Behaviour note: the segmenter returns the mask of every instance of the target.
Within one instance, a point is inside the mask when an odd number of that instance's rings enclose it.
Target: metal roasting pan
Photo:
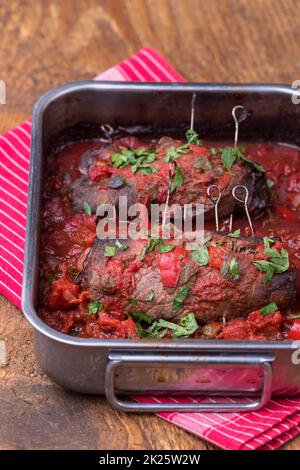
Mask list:
[[[38,101],[33,110],[33,122],[24,275],[22,302],[24,313],[34,329],[37,358],[43,370],[57,383],[63,387],[80,393],[105,394],[111,405],[126,411],[243,411],[256,410],[263,406],[272,395],[295,395],[300,393],[300,368],[296,343],[291,341],[281,342],[201,340],[98,340],[78,338],[59,333],[47,326],[37,315],[40,216],[44,169],[47,155],[54,141],[59,143],[62,135],[67,141],[69,129],[80,126],[85,129],[96,127],[103,123],[127,126],[141,124],[152,129],[153,133],[158,132],[184,131],[189,127],[192,92],[196,92],[195,127],[205,137],[213,140],[228,139],[232,140],[234,131],[231,113],[232,107],[238,104],[244,105],[251,115],[241,126],[240,139],[244,140],[282,142],[300,146],[300,105],[293,104],[291,98],[294,91],[289,86],[261,84],[162,84],[83,81],[64,85],[49,92]],[[123,397],[129,394],[154,394],[200,395],[209,399],[189,404],[177,399],[173,404],[139,404]],[[222,400],[222,396],[236,396],[230,404]]]

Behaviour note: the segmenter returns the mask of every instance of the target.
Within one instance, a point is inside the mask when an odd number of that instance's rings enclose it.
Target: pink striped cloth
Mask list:
[[[1,169],[0,178],[0,237],[1,241],[0,248],[1,266],[0,289],[3,294],[18,307],[21,308],[21,296],[28,182],[31,130],[31,121],[28,120],[4,135],[0,139],[0,165]],[[300,433],[300,398],[272,399],[265,408],[257,412],[235,413],[180,413],[176,412],[160,413],[160,417],[224,449],[242,450],[263,449],[276,449]],[[185,81],[154,49],[145,48],[118,65],[97,76],[97,80],[168,82],[181,82]],[[202,402],[203,398],[187,397],[181,398],[148,396],[135,398],[141,402],[163,402],[174,403],[179,401]],[[229,403],[235,400],[228,398]]]

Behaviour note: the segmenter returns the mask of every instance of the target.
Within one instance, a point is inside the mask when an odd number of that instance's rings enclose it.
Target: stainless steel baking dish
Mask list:
[[[297,363],[297,344],[290,342],[176,340],[172,341],[158,340],[95,340],[72,337],[56,332],[43,323],[36,312],[38,273],[41,195],[43,187],[43,169],[49,147],[65,129],[81,123],[97,124],[104,123],[127,126],[138,124],[151,127],[153,132],[186,129],[189,125],[191,96],[194,91],[197,95],[195,119],[196,129],[211,139],[232,138],[233,132],[231,110],[234,105],[243,104],[252,116],[241,126],[241,140],[266,140],[300,145],[300,107],[292,103],[292,88],[280,85],[161,84],[134,84],[86,81],[66,85],[51,91],[41,98],[34,107],[25,257],[24,278],[22,301],[24,313],[34,328],[37,358],[44,371],[56,382],[65,388],[84,393],[105,395],[112,405],[127,411],[161,411],[165,410],[216,411],[244,411],[258,409],[273,395],[283,394],[288,395],[300,393],[300,367]],[[219,399],[200,404],[140,404],[119,398],[119,394],[154,393],[180,393],[184,395],[195,393],[207,396],[231,394],[241,398],[238,403],[226,404]],[[256,397],[251,400],[242,400],[246,396]]]

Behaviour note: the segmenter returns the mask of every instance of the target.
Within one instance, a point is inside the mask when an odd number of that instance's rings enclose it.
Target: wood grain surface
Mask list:
[[[189,80],[207,82],[291,82],[300,78],[300,0],[72,0],[48,1],[0,0],[0,79],[5,81],[7,86],[7,104],[0,107],[0,133],[4,132],[30,116],[33,104],[47,89],[69,81],[90,78],[146,45],[156,48]],[[7,365],[0,369],[0,449],[214,449],[210,445],[153,415],[127,415],[111,409],[103,398],[89,398],[63,391],[44,375],[35,361],[31,329],[20,312],[5,299],[0,298],[0,337],[7,341]],[[300,449],[300,437],[285,445],[283,449]]]

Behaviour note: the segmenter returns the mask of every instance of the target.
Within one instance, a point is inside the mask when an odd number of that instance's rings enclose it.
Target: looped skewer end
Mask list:
[[[108,124],[102,124],[100,128],[104,135],[105,141],[109,143],[112,143],[113,139],[113,135],[115,131],[114,131],[113,127]]]
[[[237,147],[239,130],[239,124],[244,121],[247,117],[247,112],[243,106],[239,105],[236,105],[232,110],[232,116],[234,120],[235,124],[235,132],[234,143],[234,147]],[[240,112],[238,116],[237,115],[237,111],[240,110]]]
[[[255,236],[255,232],[253,226],[249,212],[248,207],[249,192],[247,187],[243,185],[238,185],[232,188],[232,195],[235,200],[243,204],[244,206],[245,212],[247,217],[248,223],[251,233],[252,236]],[[232,220],[233,218],[231,213],[230,222],[230,231],[232,231]],[[242,191],[242,195],[241,197],[241,193]]]
[[[218,209],[218,205],[221,198],[221,192],[219,186],[215,185],[210,185],[207,189],[207,195],[213,204],[214,208],[215,216],[215,222],[216,230],[218,233],[219,229],[219,224]]]

